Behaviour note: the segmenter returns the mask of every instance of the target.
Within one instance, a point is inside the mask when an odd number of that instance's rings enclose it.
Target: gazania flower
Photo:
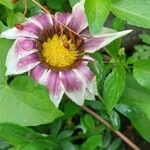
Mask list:
[[[72,14],[68,13],[56,13],[53,17],[45,13],[42,13],[37,16],[32,17],[28,19],[25,23],[19,25],[2,33],[1,36],[10,39],[16,39],[14,43],[8,53],[6,63],[7,70],[6,75],[14,75],[29,72],[29,74],[33,79],[39,83],[48,87],[49,91],[50,98],[57,107],[61,100],[64,93],[74,102],[79,105],[83,105],[85,99],[90,100],[94,100],[94,98],[97,93],[97,91],[94,74],[92,73],[87,65],[89,61],[93,60],[89,55],[89,53],[92,53],[100,49],[108,44],[117,38],[125,35],[131,31],[114,32],[114,31],[110,29],[104,28],[101,34],[94,36],[89,33],[87,20],[84,12],[83,1],[76,4],[73,9]],[[69,28],[65,28],[66,25]],[[71,30],[67,29],[70,28]],[[70,31],[73,30],[74,32]],[[73,33],[76,32],[77,34]]]

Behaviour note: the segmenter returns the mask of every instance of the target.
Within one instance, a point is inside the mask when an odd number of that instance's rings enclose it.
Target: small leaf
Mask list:
[[[146,34],[141,34],[139,35],[140,39],[142,39],[143,42],[150,45],[150,34],[148,34],[144,33]]]
[[[150,61],[149,59],[147,60],[140,60],[135,62],[134,65],[133,73],[135,78],[138,82],[140,84],[144,87],[148,88],[149,90],[150,88],[150,77],[149,79],[150,75]]]
[[[115,140],[111,143],[107,149],[108,150],[119,150],[119,148],[121,144],[121,140],[120,139],[116,139],[118,140]]]
[[[111,112],[112,110],[115,106],[124,89],[125,83],[125,70],[124,65],[120,65],[122,64],[119,65],[112,70],[112,71],[107,77],[104,84],[104,90],[103,94],[104,100],[106,107],[106,109],[109,111],[107,112]]]
[[[16,24],[21,23],[25,21],[25,18],[23,14],[19,12],[15,13],[9,13],[8,17],[7,18],[7,25],[10,27],[14,27],[15,25]]]
[[[120,124],[121,124],[119,115],[116,111],[112,111],[110,118],[110,120],[114,128],[118,130],[120,129]]]
[[[102,139],[101,135],[94,135],[90,137],[81,145],[81,146],[80,150],[94,150],[98,147],[102,147]]]
[[[14,4],[10,1],[12,0],[0,0],[0,4],[1,4],[9,8],[9,9],[13,9],[14,8]]]
[[[105,21],[106,21],[107,18],[109,14],[110,10],[110,0],[86,0],[85,3],[85,10],[87,17],[89,25],[90,31],[91,33],[96,34],[101,32],[99,31],[101,31]]]
[[[129,24],[145,28],[150,28],[150,14],[149,7],[150,9],[150,4],[149,0],[135,0],[137,1],[133,0],[114,0],[111,2],[113,2],[111,6],[112,6],[111,9],[112,13],[113,13],[118,17],[121,19],[126,20]]]

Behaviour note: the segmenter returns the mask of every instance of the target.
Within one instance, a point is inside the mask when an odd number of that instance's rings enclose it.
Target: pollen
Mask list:
[[[76,61],[78,56],[78,52],[75,45],[72,41],[73,40],[68,40],[66,35],[64,35],[58,36],[56,33],[52,38],[48,38],[46,42],[43,43],[42,48],[43,46],[42,52],[42,56],[43,56],[46,63],[53,67],[60,68],[67,67],[73,65],[75,61]]]

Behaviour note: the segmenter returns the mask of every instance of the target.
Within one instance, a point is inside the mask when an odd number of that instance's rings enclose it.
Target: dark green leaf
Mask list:
[[[71,142],[67,141],[64,141],[61,143],[63,150],[76,150],[74,146]]]
[[[104,91],[103,93],[104,101],[106,106],[106,110],[107,108],[108,112],[111,112],[112,110],[115,106],[124,89],[125,83],[125,70],[124,65],[120,64],[121,65],[116,66],[112,71],[107,77],[105,81],[104,87]]]
[[[110,0],[86,0],[85,3],[85,10],[87,17],[89,25],[90,31],[91,33],[96,34],[101,32],[99,31],[101,31],[105,21],[106,21],[107,18],[109,14],[110,10]]]
[[[121,144],[121,140],[120,139],[116,139],[118,140],[115,140],[111,143],[107,149],[108,150],[119,150],[119,148]]]
[[[135,62],[134,64],[134,68],[133,73],[135,78],[138,82],[140,84],[144,87],[149,88],[150,90],[150,59],[146,60],[140,60]]]
[[[127,77],[126,83],[126,87],[124,92],[119,101],[119,103],[116,108],[117,108],[118,111],[123,114],[130,119],[133,125],[144,138],[145,139],[150,142],[150,136],[149,132],[150,126],[150,93],[148,89],[141,87],[131,75]]]
[[[150,5],[150,1],[148,0],[135,0],[137,1],[133,0],[114,0],[114,3],[112,3],[112,8],[111,6],[112,13],[113,13],[118,17],[121,19],[125,20],[130,24],[137,26],[146,28],[150,28],[150,10],[149,12]]]

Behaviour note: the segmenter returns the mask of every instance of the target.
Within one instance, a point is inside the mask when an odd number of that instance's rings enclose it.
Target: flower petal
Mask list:
[[[21,58],[33,53],[38,51],[37,48],[37,43],[34,39],[28,38],[21,37],[17,38],[14,44],[13,43],[15,53],[18,55],[18,58]]]
[[[104,47],[110,43],[114,40],[123,36],[124,36],[132,31],[133,30],[126,30],[126,31],[111,33],[107,33],[96,35],[94,36],[96,37],[92,37],[84,41],[84,47],[86,52],[91,53],[92,53],[102,48],[103,47]]]
[[[72,12],[72,19],[69,24],[70,28],[79,33],[87,27],[88,25],[87,19],[84,11],[84,0],[82,0],[74,6]]]
[[[7,30],[1,33],[0,38],[15,39],[18,37],[25,37],[38,38],[38,34],[41,32],[41,28],[38,27],[38,26],[31,22],[26,22],[24,23],[23,23],[19,29],[15,27]]]
[[[65,89],[63,85],[61,79],[60,81],[59,72],[57,72],[51,71],[48,78],[48,84],[49,94],[50,98],[56,106],[57,107],[58,107],[61,100],[65,91]]]
[[[34,53],[27,55],[24,57],[19,57],[22,56],[17,54],[16,45],[19,40],[16,40],[13,45],[11,49],[9,50],[6,60],[6,64],[7,70],[6,75],[20,74],[28,71],[32,69],[37,65],[40,63],[38,56],[36,53]]]
[[[75,70],[73,70],[62,72],[61,77],[63,83],[66,90],[65,92],[68,97],[77,104],[79,105],[83,105],[84,103],[84,99],[86,90],[86,86],[84,78],[82,78],[82,77],[78,72],[78,71],[74,69]]]
[[[81,76],[85,78],[86,82],[87,93],[89,91],[90,92],[89,95],[90,93],[94,95],[98,95],[97,87],[96,83],[96,79],[93,73],[94,72],[91,72],[88,66],[86,65],[88,64],[82,64],[77,68],[78,72],[82,75]]]
[[[52,25],[53,25],[53,20],[51,16],[49,14],[45,13],[42,13],[38,15],[30,18],[28,19],[29,23],[30,21],[37,25],[38,26],[42,29],[47,28]]]
[[[38,65],[30,71],[30,75],[35,81],[39,82],[39,80],[40,80],[42,76],[45,72],[47,70],[44,66],[43,64],[40,64]]]
[[[86,91],[85,98],[87,100],[95,100],[95,95],[93,94],[87,89]]]
[[[72,18],[72,15],[69,13],[63,13],[59,12],[55,14],[56,19],[57,19],[62,23],[65,25],[69,25],[68,24]]]

